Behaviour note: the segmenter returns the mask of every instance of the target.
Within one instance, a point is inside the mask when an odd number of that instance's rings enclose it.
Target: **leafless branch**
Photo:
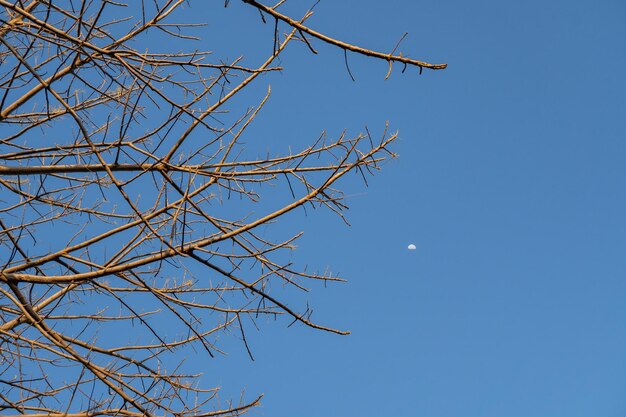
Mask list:
[[[29,2],[0,0],[0,391],[0,411],[3,415],[56,416],[238,416],[259,404],[260,397],[219,408],[218,389],[179,358],[196,354],[216,355],[229,346],[223,335],[239,334],[251,359],[252,351],[244,326],[262,317],[280,318],[319,330],[342,334],[347,332],[311,320],[309,307],[295,308],[290,295],[318,282],[344,281],[327,273],[314,273],[291,263],[289,254],[302,231],[277,239],[267,237],[263,230],[299,207],[326,207],[343,218],[344,196],[338,187],[346,173],[359,171],[364,179],[394,154],[389,148],[398,135],[385,130],[376,143],[370,133],[330,138],[325,134],[299,151],[275,149],[276,154],[261,158],[246,149],[245,140],[256,117],[270,97],[270,89],[257,105],[242,111],[234,102],[248,86],[279,69],[277,59],[294,40],[302,40],[313,53],[316,40],[349,52],[387,61],[400,63],[428,69],[444,69],[446,64],[431,64],[392,53],[385,54],[352,45],[313,30],[306,23],[311,11],[296,19],[276,11],[285,1],[270,7],[252,0],[241,1],[275,20],[274,49],[260,65],[245,65],[243,58],[227,61],[193,48],[196,24],[176,23],[172,18],[187,3],[182,0],[163,0],[120,3],[102,0],[64,1],[34,0]],[[177,44],[178,53],[146,48],[147,35]],[[276,191],[268,199],[262,189],[271,184]],[[289,26],[287,34],[278,33],[278,23]]]

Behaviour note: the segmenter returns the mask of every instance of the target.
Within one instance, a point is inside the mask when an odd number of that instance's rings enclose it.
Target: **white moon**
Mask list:
[[[412,244],[409,244],[407,248],[410,250],[416,250],[416,245]]]

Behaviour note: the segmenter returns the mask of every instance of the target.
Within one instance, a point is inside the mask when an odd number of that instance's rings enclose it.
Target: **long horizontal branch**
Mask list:
[[[300,172],[325,171],[348,167],[350,164],[308,167],[281,168],[273,169],[258,167],[255,169],[243,171],[213,171],[222,165],[213,166],[215,165],[183,165],[181,166],[159,163],[154,164],[145,163],[141,164],[78,164],[56,165],[18,166],[4,166],[0,165],[0,176],[22,176],[48,174],[61,174],[105,172],[109,170],[115,172],[147,172],[151,171],[166,172],[176,171],[177,172],[187,172],[197,175],[212,176],[222,178],[229,178],[243,176],[252,176],[286,174]],[[377,158],[371,162],[378,162]],[[247,163],[241,163],[243,167]]]
[[[412,59],[399,55],[387,54],[371,50],[343,42],[325,35],[312,29],[293,19],[276,11],[275,9],[262,4],[254,0],[242,0],[244,3],[249,4],[279,20],[283,21],[289,25],[322,41],[340,48],[364,55],[381,59],[392,62],[400,62],[404,64],[417,66],[421,68],[426,68],[436,70],[446,69],[447,64],[433,64],[426,62]]]

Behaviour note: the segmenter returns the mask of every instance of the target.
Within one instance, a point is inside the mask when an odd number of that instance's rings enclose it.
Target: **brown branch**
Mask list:
[[[242,0],[243,2],[252,6],[272,16],[277,19],[282,21],[302,32],[304,32],[324,42],[342,49],[345,51],[350,51],[367,56],[394,62],[399,62],[410,65],[436,70],[446,69],[447,64],[432,64],[422,61],[412,59],[400,55],[386,54],[364,48],[347,43],[341,41],[318,32],[289,17],[278,12],[273,8],[264,5],[254,0]]]

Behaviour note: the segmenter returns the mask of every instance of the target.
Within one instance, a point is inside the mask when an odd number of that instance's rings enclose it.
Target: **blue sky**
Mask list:
[[[283,320],[244,318],[247,340],[256,361],[251,361],[235,327],[220,335],[217,347],[229,353],[210,358],[205,351],[182,350],[175,353],[193,372],[204,372],[201,387],[222,387],[221,402],[265,396],[257,416],[576,417],[626,417],[626,77],[626,4],[621,1],[528,1],[524,2],[437,0],[341,1],[321,0],[307,24],[327,35],[382,52],[390,52],[405,32],[409,33],[397,51],[423,61],[450,64],[446,70],[438,72],[396,68],[386,81],[387,63],[348,53],[349,68],[357,81],[350,80],[342,50],[312,41],[319,54],[313,55],[304,44],[292,43],[277,61],[285,70],[263,75],[227,104],[231,113],[219,113],[212,121],[228,123],[259,103],[271,86],[271,98],[242,138],[244,157],[282,154],[311,145],[325,130],[329,138],[354,137],[367,129],[379,138],[387,124],[400,134],[392,149],[400,156],[386,164],[365,186],[359,174],[343,177],[338,186],[347,193],[349,228],[332,212],[321,210],[291,211],[273,225],[264,225],[254,232],[276,243],[304,231],[293,253],[275,255],[310,270],[331,271],[350,282],[312,285],[310,294],[273,284],[272,294],[287,295],[290,307],[299,312],[312,305],[316,323],[351,331],[349,337],[329,334]],[[164,33],[147,35],[132,45],[138,50],[171,51],[194,48],[213,51],[215,62],[229,62],[242,56],[241,65],[255,67],[273,51],[273,21],[263,25],[257,10],[241,1],[232,0],[226,9],[222,1],[188,3],[167,22],[206,22],[209,26],[185,28],[203,40],[194,43],[163,42]],[[262,204],[255,205],[230,199],[212,215],[254,216],[291,197],[284,182],[275,187],[261,186]],[[45,237],[32,240],[32,251],[52,251],[84,223],[53,223],[38,229]],[[126,343],[142,334],[111,322],[91,328],[104,344]],[[95,295],[63,311],[99,310],[112,300]],[[163,315],[153,320],[171,338],[185,331],[180,322]],[[313,2],[290,0],[279,9],[298,19]],[[50,132],[49,143],[74,137],[77,132],[60,123]],[[149,203],[154,190],[136,181],[126,189]],[[189,277],[174,264],[161,277],[165,281]],[[94,248],[92,255],[104,257],[116,248],[107,241]],[[190,267],[202,285],[219,277]],[[119,17],[138,13],[138,2],[128,8],[116,7]],[[53,379],[73,378],[75,369],[61,367]],[[194,132],[188,144],[206,144],[206,132]],[[161,117],[155,106],[146,108],[148,125]],[[156,303],[136,298],[138,306],[145,311],[155,308]],[[254,270],[241,272],[248,279],[256,278]],[[111,225],[96,223],[93,230]]]
[[[292,47],[280,61],[286,71],[258,82],[259,92],[272,85],[272,99],[255,126],[259,138],[270,137],[267,147],[306,144],[326,128],[331,135],[362,132],[365,125],[379,134],[387,121],[401,133],[394,150],[400,155],[371,180],[368,188],[355,178],[341,184],[350,195],[349,228],[329,213],[292,214],[281,227],[306,232],[293,256],[297,261],[339,272],[350,283],[315,289],[308,297],[319,321],[353,331],[343,338],[280,322],[266,322],[249,336],[256,362],[246,360],[243,345],[224,358],[207,361],[207,377],[216,378],[226,393],[266,394],[259,416],[387,416],[462,417],[626,416],[626,185],[626,7],[622,1],[399,1],[369,2],[320,2],[308,25],[330,35],[374,49],[389,51],[405,31],[410,33],[399,49],[413,58],[450,64],[441,72],[396,71],[385,82],[386,64],[349,54],[350,67],[357,81],[349,80],[341,51],[315,43],[320,53],[313,57],[305,47]],[[207,7],[210,28],[241,49],[261,34],[271,33],[272,25],[260,26],[257,13],[233,1],[227,9]],[[251,63],[263,42],[259,40],[247,52]],[[418,247],[414,252],[405,248],[410,242]]]

